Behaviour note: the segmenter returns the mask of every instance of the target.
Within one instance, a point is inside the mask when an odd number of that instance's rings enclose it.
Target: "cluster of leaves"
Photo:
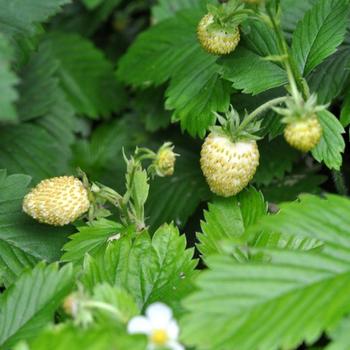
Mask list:
[[[260,165],[250,188],[231,198],[216,198],[210,194],[199,167],[200,140],[216,122],[216,112],[226,112],[231,104],[240,112],[249,111],[274,97],[284,96],[288,79],[284,66],[273,58],[279,56],[278,39],[272,27],[250,19],[241,26],[242,38],[238,48],[225,58],[209,55],[200,46],[196,37],[196,26],[213,0],[134,1],[112,0],[0,0],[0,170],[0,240],[0,349],[111,349],[146,349],[148,340],[143,336],[130,336],[126,331],[127,322],[157,300],[171,306],[181,326],[181,340],[186,346],[200,350],[296,349],[302,345],[311,349],[344,350],[350,348],[350,269],[349,198],[324,193],[335,191],[347,194],[341,173],[350,175],[345,152],[348,135],[344,134],[350,123],[350,54],[349,0],[266,0],[272,7],[281,5],[283,30],[298,72],[317,96],[319,103],[330,103],[330,109],[319,114],[323,130],[322,140],[310,155],[303,156],[288,146],[282,137],[283,127],[278,116],[271,111],[261,116]],[[119,189],[125,185],[123,152],[127,154],[137,145],[156,149],[163,141],[173,140],[178,154],[174,177],[153,179],[144,212],[149,227],[139,235],[134,226],[124,226],[116,216],[59,228],[39,224],[22,212],[22,201],[29,188],[45,178],[74,173],[76,167],[82,168],[90,178]],[[62,304],[66,297],[77,290],[92,300],[113,305],[119,317],[102,310],[94,310],[94,322],[87,329],[78,325],[65,314]],[[203,270],[197,269],[196,251],[200,255]]]

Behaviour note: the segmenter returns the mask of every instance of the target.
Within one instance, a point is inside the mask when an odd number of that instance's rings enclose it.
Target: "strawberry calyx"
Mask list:
[[[300,121],[305,121],[314,118],[318,113],[327,109],[330,104],[322,105],[317,105],[317,94],[312,94],[307,100],[304,100],[299,92],[297,96],[290,96],[285,102],[286,106],[285,108],[273,107],[273,110],[280,115],[283,116],[282,123],[289,124]]]
[[[226,34],[235,34],[239,25],[247,19],[252,12],[251,10],[245,8],[245,4],[242,4],[240,0],[231,0],[226,3],[220,4],[216,6],[212,4],[207,5],[209,15],[213,16],[212,17],[211,23],[207,26],[206,30],[210,33],[224,32]]]
[[[259,140],[260,138],[257,134],[261,127],[261,120],[252,120],[247,123],[244,121],[248,118],[248,114],[246,113],[242,121],[239,114],[231,105],[228,111],[223,115],[216,113],[215,114],[220,125],[216,125],[210,128],[210,131],[214,134],[228,137],[232,142],[244,141]]]

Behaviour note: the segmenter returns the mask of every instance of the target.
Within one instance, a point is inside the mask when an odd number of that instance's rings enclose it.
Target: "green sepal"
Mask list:
[[[229,2],[222,4],[216,6],[212,4],[208,4],[207,9],[208,9],[208,13],[212,15],[214,19],[214,22],[208,26],[208,31],[224,31],[227,33],[236,33],[237,27],[249,17],[249,15],[253,13],[250,9],[245,9],[245,5],[239,0],[230,0]]]
[[[231,105],[228,111],[223,115],[215,113],[215,114],[220,125],[216,125],[210,128],[211,132],[216,134],[228,137],[232,142],[254,140],[258,140],[262,138],[257,135],[261,128],[261,120],[256,120],[252,121],[245,125],[244,121],[248,116],[247,111],[242,121],[239,114]]]
[[[289,124],[297,121],[304,120],[315,117],[318,113],[323,111],[328,108],[329,104],[323,105],[317,105],[317,95],[313,94],[305,101],[300,94],[299,98],[291,97],[285,101],[286,106],[285,108],[273,107],[273,110],[280,115],[283,116],[282,123]]]

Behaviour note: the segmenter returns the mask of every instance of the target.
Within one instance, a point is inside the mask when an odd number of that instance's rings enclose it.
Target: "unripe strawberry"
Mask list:
[[[255,174],[259,161],[259,151],[255,140],[233,142],[227,136],[211,133],[206,139],[202,147],[201,154],[201,167],[204,175],[212,192],[225,197],[233,196],[246,187]]]
[[[73,222],[83,214],[87,212],[90,206],[88,195],[88,192],[80,180],[72,176],[63,176],[44,180],[42,181],[26,195],[23,201],[23,210],[29,215],[40,222],[56,226],[62,226]]]
[[[203,17],[199,23],[197,30],[198,39],[203,48],[208,52],[212,54],[221,55],[228,54],[235,50],[240,40],[240,32],[238,26],[235,26],[232,31],[227,31],[224,29],[213,29],[208,27],[214,23],[214,18],[212,14],[208,14]]]
[[[312,117],[304,120],[303,119],[292,122],[286,126],[284,133],[285,138],[288,143],[293,147],[303,152],[307,152],[313,149],[319,142],[322,136],[322,128],[316,115]]]

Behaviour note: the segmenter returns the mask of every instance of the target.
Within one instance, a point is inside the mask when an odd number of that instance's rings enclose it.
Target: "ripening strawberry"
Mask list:
[[[89,210],[90,204],[88,196],[88,192],[80,180],[72,176],[61,176],[48,179],[42,181],[26,195],[23,201],[23,210],[29,215],[40,222],[56,226],[62,226],[73,222],[83,214]]]
[[[303,152],[307,152],[313,149],[319,142],[322,136],[322,128],[316,115],[312,117],[304,120],[303,119],[294,121],[287,125],[284,131],[284,136],[287,142],[293,147]]]
[[[221,55],[228,54],[235,50],[240,40],[240,32],[238,26],[235,26],[230,30],[222,28],[211,28],[210,25],[214,23],[214,16],[209,13],[203,17],[199,23],[197,30],[198,39],[202,47],[208,52],[212,54]]]
[[[247,186],[253,177],[259,164],[259,151],[255,140],[245,140],[234,142],[227,136],[215,133],[211,133],[206,139],[202,147],[201,154],[201,165],[202,171],[212,192],[218,195],[226,197],[232,196],[238,193]]]

